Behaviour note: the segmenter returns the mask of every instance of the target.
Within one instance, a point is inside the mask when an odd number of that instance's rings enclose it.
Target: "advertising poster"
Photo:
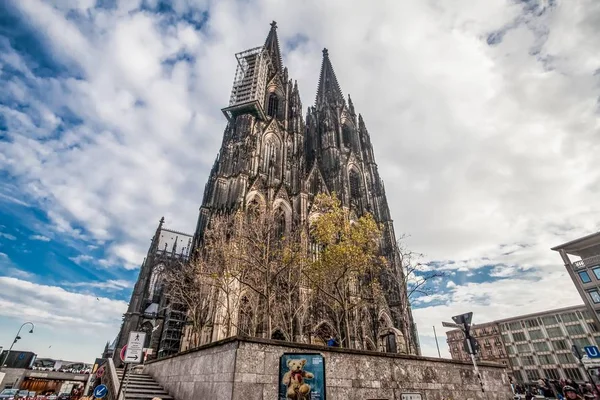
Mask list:
[[[280,357],[279,378],[279,393],[278,400],[326,400],[325,364],[324,357],[318,353],[285,353]]]

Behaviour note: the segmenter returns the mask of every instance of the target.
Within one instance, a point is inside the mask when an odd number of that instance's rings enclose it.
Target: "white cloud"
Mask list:
[[[72,283],[72,282],[63,284],[66,286],[75,287],[94,288],[110,290],[112,291],[117,290],[129,289],[133,287],[134,283],[129,281],[121,280],[110,280],[103,282],[80,282]]]
[[[64,327],[67,323],[72,330],[85,328],[89,330],[95,327],[114,327],[119,325],[121,316],[126,308],[126,302],[67,291],[59,287],[36,284],[16,278],[6,277],[0,277],[0,316],[27,319],[57,327]]]
[[[582,300],[563,266],[532,271],[515,276],[490,282],[478,283],[467,283],[463,285],[454,285],[448,295],[448,299],[444,304],[418,308],[413,310],[414,317],[417,324],[425,355],[437,356],[433,335],[432,326],[436,326],[441,351],[443,356],[449,357],[445,334],[449,329],[441,326],[441,321],[452,322],[451,316],[473,311],[473,323],[477,324],[510,317],[573,305],[582,304]]]
[[[16,240],[16,237],[13,235],[6,233],[0,232],[0,238],[4,238],[8,240],[12,241]]]
[[[210,18],[200,32],[183,21],[172,22],[150,12],[134,12],[139,2],[119,1],[114,9],[90,9],[91,2],[68,1],[55,8],[40,0],[15,1],[32,27],[41,33],[54,58],[79,72],[80,79],[35,77],[18,54],[6,50],[0,59],[23,73],[8,86],[9,96],[30,100],[29,111],[3,109],[11,140],[0,142],[0,167],[17,177],[22,188],[48,211],[48,215],[60,236],[110,243],[104,263],[132,268],[140,265],[160,216],[164,214],[170,227],[190,232],[194,229],[203,189],[226,123],[219,110],[227,104],[235,65],[234,53],[263,43],[271,19],[276,19],[291,79],[297,79],[305,107],[313,103],[320,64],[320,48],[327,46],[343,91],[351,94],[357,111],[362,113],[369,129],[397,231],[412,234],[406,244],[449,272],[466,271],[468,276],[484,266],[498,266],[493,275],[512,278],[491,284],[458,284],[452,291],[453,307],[436,306],[414,311],[418,319],[429,327],[431,318],[472,306],[485,318],[576,301],[577,295],[560,269],[562,262],[551,246],[599,230],[600,171],[595,160],[599,149],[598,100],[600,82],[598,54],[600,3],[593,0],[557,4],[539,15],[524,10],[541,1],[434,2],[381,0],[376,8],[368,1],[356,1],[351,8],[342,0],[294,2],[262,0],[241,4],[233,0],[176,2],[179,15],[198,15],[208,6]],[[77,127],[64,126],[59,140],[50,135],[67,108],[85,123]],[[487,45],[488,34],[505,30],[501,43]],[[83,11],[80,19],[64,17],[71,6]],[[521,293],[536,297],[523,303]],[[546,281],[553,289],[537,289]],[[185,52],[188,56],[165,64]],[[535,271],[550,271],[545,278]]]
[[[24,279],[30,279],[34,275],[17,267],[15,264],[6,253],[0,252],[0,274],[10,277],[14,277]]]
[[[88,362],[99,356],[106,340],[114,338],[121,323],[121,317],[128,306],[125,302],[92,295],[71,292],[56,286],[42,285],[11,277],[0,277],[0,318],[3,328],[0,332],[0,339],[6,344],[23,322],[32,321],[36,327],[33,336],[21,335],[23,340],[18,343],[21,348],[35,351],[40,356],[50,356],[65,359],[79,360]]]
[[[88,255],[80,254],[80,255],[73,257],[69,257],[69,261],[70,260],[79,265],[80,265],[83,263],[87,263],[95,258],[92,258],[94,257]]]
[[[51,239],[43,235],[33,235],[29,237],[29,239],[34,240],[46,242],[50,241]]]

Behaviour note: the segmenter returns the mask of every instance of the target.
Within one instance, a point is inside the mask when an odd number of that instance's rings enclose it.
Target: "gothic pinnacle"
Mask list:
[[[315,105],[321,105],[328,104],[332,105],[337,104],[344,104],[345,101],[343,96],[329,57],[328,51],[325,47],[323,50],[323,58],[319,80]]]

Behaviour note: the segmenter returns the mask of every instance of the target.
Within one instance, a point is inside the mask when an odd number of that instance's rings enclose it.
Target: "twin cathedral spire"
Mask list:
[[[272,22],[265,45],[236,54],[238,65],[229,104],[223,111],[228,120],[221,149],[213,166],[205,190],[194,242],[198,246],[211,214],[243,207],[258,194],[269,205],[279,197],[289,205],[290,219],[296,223],[307,220],[311,199],[320,192],[336,193],[345,206],[353,208],[358,215],[369,211],[381,222],[390,220],[387,202],[374,158],[370,138],[362,117],[356,114],[352,100],[344,98],[327,50],[323,49],[323,57],[314,106],[309,107],[304,119],[297,82],[289,78],[287,69],[283,65],[276,23]]]
[[[310,219],[313,199],[319,193],[336,193],[343,206],[348,207],[356,217],[370,212],[383,229],[382,254],[394,268],[401,268],[394,230],[383,183],[379,175],[369,134],[361,114],[357,115],[350,97],[344,98],[327,49],[323,50],[322,63],[314,105],[309,107],[304,118],[297,82],[289,78],[287,68],[283,65],[276,23],[273,22],[264,45],[235,54],[238,62],[229,104],[222,110],[228,121],[221,148],[211,171],[205,190],[193,242],[192,251],[202,248],[203,236],[212,216],[245,208],[252,203],[259,202],[282,217],[286,230],[306,225]],[[387,307],[384,313],[390,322],[390,328],[399,329],[407,352],[415,354],[419,353],[415,330],[405,290],[390,284],[386,291]]]
[[[417,334],[403,280],[403,270],[383,183],[379,175],[369,134],[362,116],[356,113],[350,97],[344,98],[327,50],[323,50],[323,57],[314,106],[309,106],[304,117],[298,86],[289,76],[282,59],[276,24],[273,22],[264,45],[235,54],[238,64],[228,106],[222,110],[227,119],[221,148],[211,170],[206,185],[194,236],[164,228],[161,221],[140,271],[120,333],[115,343],[115,356],[125,344],[130,331],[142,329],[148,332],[146,347],[154,348],[159,357],[180,352],[181,317],[186,311],[175,302],[171,304],[160,280],[164,270],[174,267],[194,254],[200,254],[206,229],[214,215],[244,210],[251,204],[260,203],[277,216],[279,230],[306,229],[311,220],[314,197],[320,193],[335,194],[356,218],[369,212],[380,225],[383,232],[379,253],[387,260],[388,271],[378,278],[384,296],[378,296],[379,300],[348,316],[351,320],[353,348],[420,354]],[[330,330],[337,325],[318,299],[297,315],[291,340],[312,343],[315,337],[340,334]],[[201,342],[220,340],[226,336],[220,324],[221,307],[218,302],[213,304],[214,321]],[[156,328],[148,315],[165,309],[160,334],[152,334]],[[302,289],[294,296],[302,296]],[[238,310],[240,318],[245,311]]]

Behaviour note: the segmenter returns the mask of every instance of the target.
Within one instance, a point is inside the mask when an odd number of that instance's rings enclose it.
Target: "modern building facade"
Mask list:
[[[579,238],[555,247],[552,250],[559,252],[566,268],[584,303],[592,314],[598,325],[600,326],[600,232]],[[573,261],[571,257],[575,258]]]
[[[229,104],[222,110],[227,120],[222,144],[206,184],[196,229],[193,236],[175,233],[176,241],[162,246],[162,220],[139,275],[115,350],[115,357],[126,342],[128,332],[135,329],[152,329],[155,320],[147,316],[158,314],[168,301],[160,290],[160,271],[172,262],[179,262],[191,255],[202,254],[205,233],[214,217],[258,206],[273,213],[282,231],[307,229],[315,213],[311,211],[314,199],[320,193],[335,194],[353,218],[370,213],[383,229],[380,253],[387,261],[388,272],[402,278],[403,271],[383,182],[379,174],[369,132],[361,115],[357,114],[351,99],[343,96],[327,50],[323,50],[323,56],[315,103],[304,117],[297,83],[292,80],[283,64],[276,25],[273,21],[264,45],[236,54],[238,65]],[[281,331],[260,332],[261,337],[306,342],[316,337],[348,335],[347,342],[360,349],[420,354],[417,334],[403,279],[396,281],[380,278],[382,297],[351,314],[350,332],[337,332],[335,322],[325,307],[309,306],[295,317],[292,332],[285,334]],[[181,328],[185,320],[172,317],[173,329],[169,329],[166,319],[162,321],[160,344],[152,337],[147,346],[156,348],[159,356],[168,354],[178,342],[182,348],[187,348],[186,340],[181,344]],[[220,320],[219,303],[215,300],[214,321],[201,336],[203,343],[224,338]],[[244,326],[243,321],[252,317],[250,309],[239,310],[239,326]],[[296,296],[303,296],[306,288],[300,287]],[[168,340],[173,340],[173,347],[168,347]]]
[[[514,317],[473,326],[472,332],[479,342],[480,350],[479,358],[483,360],[499,362],[511,368],[514,379],[522,383],[532,383],[541,378],[555,379],[568,378],[581,382],[587,380],[586,373],[570,349],[575,344],[582,352],[585,346],[600,345],[600,330],[587,306],[581,305]],[[462,344],[465,335],[459,330],[447,331],[447,338],[452,358],[465,360],[470,359]]]

